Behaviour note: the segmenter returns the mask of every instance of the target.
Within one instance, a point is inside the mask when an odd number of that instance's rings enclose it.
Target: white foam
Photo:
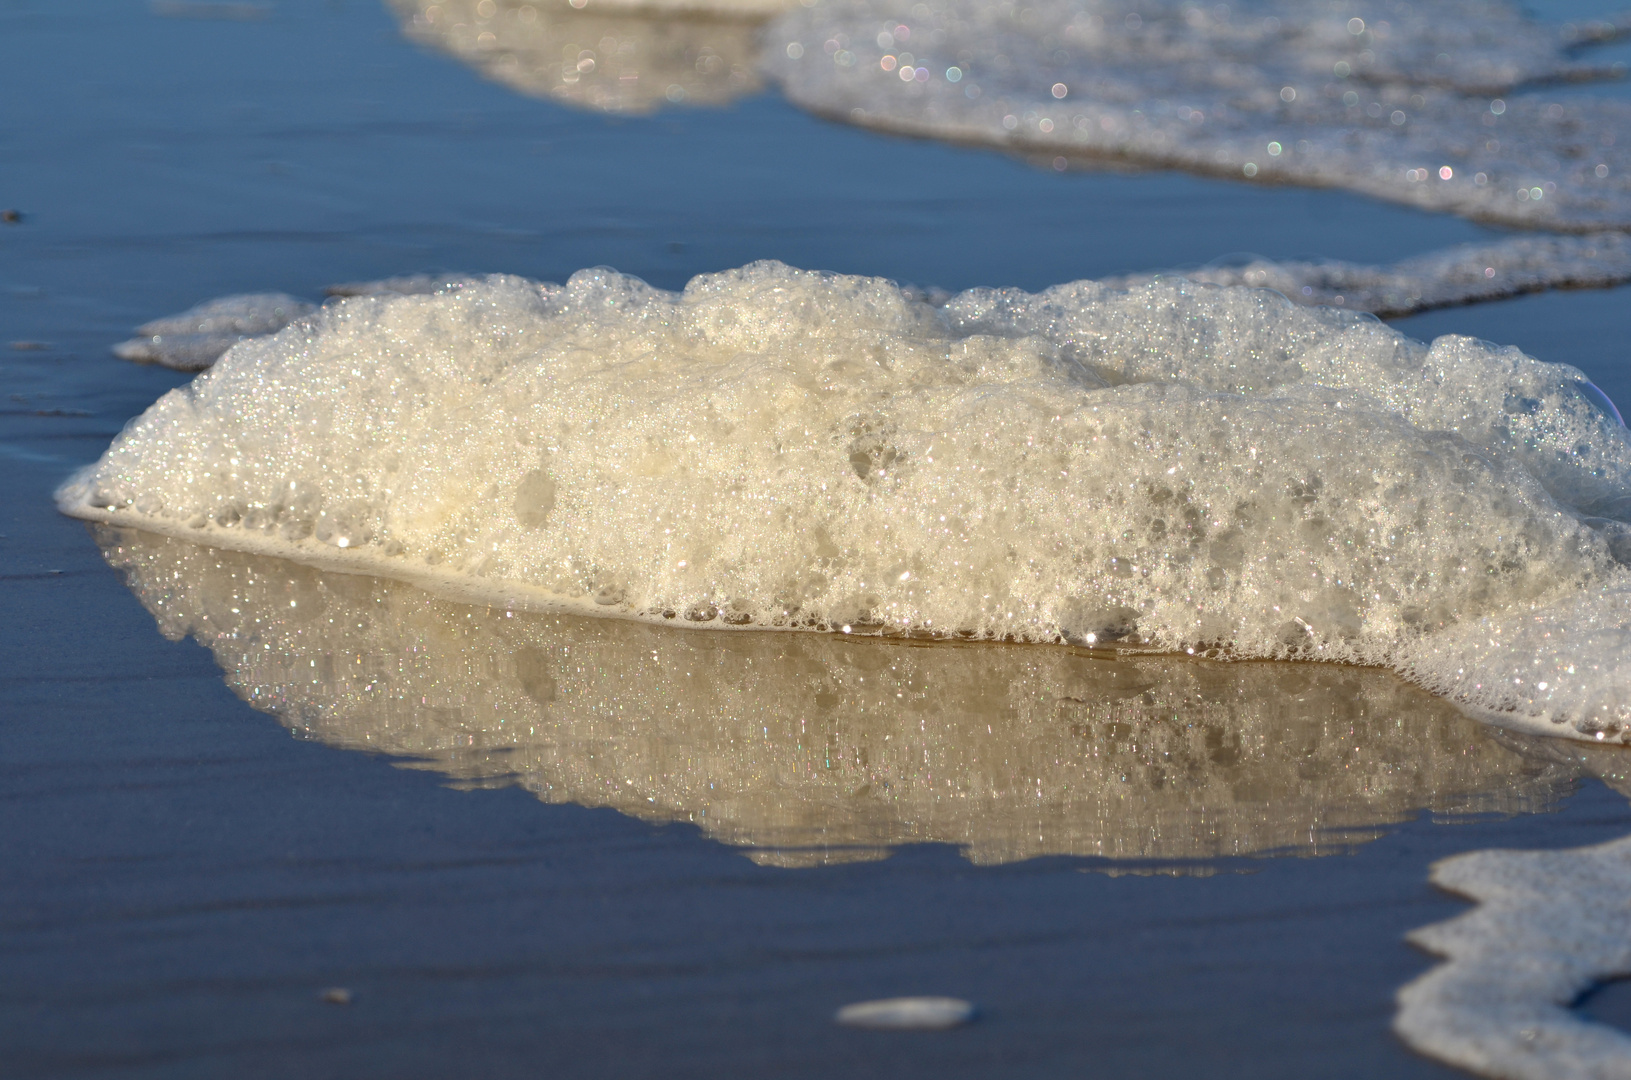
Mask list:
[[[1107,286],[1124,288],[1175,275],[1206,284],[1271,288],[1302,304],[1336,306],[1389,318],[1444,307],[1503,299],[1522,294],[1558,288],[1603,288],[1631,281],[1631,236],[1616,231],[1578,236],[1520,236],[1492,243],[1463,245],[1379,266],[1335,260],[1310,261],[1253,259],[1241,265],[1215,265],[1174,272],[1128,275],[1103,281]]]
[[[524,94],[608,112],[644,113],[675,104],[721,104],[761,88],[757,65],[759,23],[790,5],[782,0],[588,0],[584,2],[496,3],[491,0],[388,0],[409,38],[449,54],[493,80]]]
[[[815,274],[767,263],[696,279],[679,295],[604,270],[580,272],[564,287],[494,276],[430,295],[342,299],[271,337],[239,343],[209,373],[163,397],[58,494],[66,513],[413,580],[477,596],[659,621],[1096,644],[1119,640],[1196,654],[1380,663],[1509,726],[1608,741],[1631,737],[1631,693],[1617,672],[1628,629],[1631,444],[1612,409],[1578,371],[1459,336],[1422,346],[1364,315],[1299,307],[1269,292],[1159,282],[1120,292],[1086,281],[1036,294],[974,290],[932,308],[882,280]]]
[[[694,822],[703,833],[776,865],[877,858],[903,842],[951,843],[982,864],[1061,853],[1124,860],[1191,859],[1283,852],[1314,856],[1345,851],[1420,813],[1536,812],[1550,807],[1613,752],[1554,739],[1480,738],[1475,721],[1385,672],[1339,665],[1219,663],[1146,655],[1109,658],[1070,648],[892,641],[820,634],[726,633],[464,606],[400,583],[334,573],[129,530],[98,529],[104,551],[170,638],[192,637],[211,650],[234,691],[302,735],[336,746],[399,755],[470,788],[516,783],[546,801],[606,806],[645,820]]]
[[[182,313],[150,321],[135,329],[137,337],[114,346],[112,351],[120,358],[139,363],[154,363],[186,371],[197,371],[208,367],[232,345],[247,338],[267,335],[316,310],[316,305],[282,293],[237,294],[204,302]]]
[[[961,999],[945,997],[905,997],[852,1003],[841,1007],[834,1015],[835,1023],[846,1026],[882,1030],[944,1030],[968,1024],[976,1017],[976,1010],[972,1003]]]
[[[139,363],[152,363],[185,371],[202,371],[210,366],[233,345],[250,338],[264,337],[315,311],[318,305],[286,294],[277,292],[231,295],[203,302],[181,313],[152,320],[135,329],[136,337],[112,346],[112,351],[118,358]],[[461,276],[414,274],[378,280],[346,282],[326,287],[325,294],[340,297],[377,294],[414,295],[433,293],[465,278]]]
[[[1270,0],[1214,6],[1168,0],[1131,5],[1105,0],[1037,0],[1022,5],[994,0],[826,0],[809,9],[797,9],[767,28],[765,66],[797,104],[826,115],[888,130],[1000,147],[1061,160],[1104,158],[1265,182],[1344,188],[1387,199],[1492,221],[1575,230],[1631,225],[1631,103],[1573,95],[1555,100],[1513,94],[1527,84],[1611,74],[1575,58],[1578,44],[1622,33],[1626,20],[1586,26],[1541,25],[1500,0],[1361,0],[1333,7]]]
[[[1480,851],[1446,860],[1434,866],[1432,880],[1442,887],[1479,902],[1479,907],[1454,919],[1412,932],[1409,940],[1448,960],[1401,990],[1395,1031],[1416,1050],[1464,1069],[1505,1080],[1604,1080],[1631,1077],[1631,1035],[1573,1014],[1568,1007],[1598,981],[1631,972],[1631,837],[1598,846],[1564,851]]]

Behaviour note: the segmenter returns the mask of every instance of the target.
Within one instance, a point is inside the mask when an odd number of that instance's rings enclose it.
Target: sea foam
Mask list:
[[[764,65],[795,103],[824,115],[897,132],[996,146],[1046,158],[1115,160],[1267,182],[1346,188],[1374,196],[1491,221],[1570,230],[1631,226],[1631,103],[1576,95],[1546,100],[1518,92],[1537,84],[1623,74],[1623,68],[1593,66],[1579,55],[1581,46],[1621,35],[1627,20],[1549,26],[1498,0],[1356,0],[1336,6],[1274,0],[1218,5],[1162,0],[1131,5],[1109,0],[998,0],[825,0],[794,11],[767,27]]]
[[[600,111],[638,114],[675,104],[717,105],[758,90],[763,83],[756,63],[760,22],[789,6],[784,0],[574,0],[570,3],[496,4],[489,0],[386,0],[410,39],[447,53],[514,91]]]
[[[1631,639],[1631,443],[1611,404],[1576,370],[1460,336],[1422,345],[1361,314],[1299,307],[1272,293],[1165,281],[1119,291],[1085,281],[1034,294],[976,289],[931,307],[882,280],[811,273],[766,263],[697,278],[679,295],[606,270],[582,271],[561,287],[506,276],[469,280],[432,294],[341,299],[274,335],[239,343],[206,374],[163,397],[58,493],[64,512],[216,544],[422,582],[467,598],[673,623],[1154,648],[1216,657],[1333,660],[1386,666],[1505,726],[1603,741],[1631,738],[1631,687],[1619,664]]]
[[[1409,940],[1448,961],[1401,989],[1395,1031],[1415,1049],[1460,1067],[1501,1080],[1602,1080],[1631,1077],[1631,1036],[1573,1013],[1569,1006],[1599,982],[1631,973],[1631,912],[1625,899],[1631,890],[1631,837],[1592,847],[1558,851],[1479,851],[1448,859],[1433,867],[1433,883],[1479,902],[1478,908],[1451,920],[1414,931]]]
[[[1216,264],[1184,270],[1134,274],[1104,280],[1104,284],[1125,287],[1146,283],[1163,276],[1181,276],[1197,282],[1273,289],[1300,304],[1334,306],[1390,318],[1438,308],[1491,301],[1552,289],[1609,287],[1631,281],[1631,236],[1618,231],[1579,235],[1523,235],[1487,243],[1461,245],[1379,266],[1339,260],[1274,260],[1255,258],[1236,264]]]

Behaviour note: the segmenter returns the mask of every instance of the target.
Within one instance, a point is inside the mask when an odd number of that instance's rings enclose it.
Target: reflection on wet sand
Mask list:
[[[715,0],[695,4],[677,0],[644,4],[617,0],[541,0],[535,3],[489,0],[386,0],[411,39],[446,52],[490,78],[518,92],[609,112],[645,113],[670,104],[721,104],[760,88],[756,64],[758,30],[763,19],[789,6],[779,0]]]
[[[760,861],[786,865],[882,857],[893,844],[928,841],[958,844],[980,864],[1059,853],[1127,859],[1181,859],[1268,852],[1318,854],[1341,850],[1414,813],[1522,812],[1545,808],[1586,768],[1579,755],[1532,755],[1524,742],[1496,738],[1443,702],[1378,671],[1313,664],[1218,664],[1163,657],[1106,658],[1058,646],[926,645],[797,633],[680,630],[612,620],[538,616],[460,605],[400,583],[336,574],[131,531],[97,528],[103,550],[172,639],[191,635],[212,650],[232,688],[297,732],[333,745],[406,756],[467,786],[521,785],[545,801],[607,806],[648,821],[687,821]]]

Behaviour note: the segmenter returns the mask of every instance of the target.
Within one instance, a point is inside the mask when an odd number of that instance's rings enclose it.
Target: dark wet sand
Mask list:
[[[0,1072],[9,1077],[1030,1076],[1454,1076],[1404,1050],[1388,1031],[1394,990],[1429,965],[1400,936],[1462,908],[1425,884],[1430,861],[1472,847],[1585,845],[1631,832],[1626,798],[1587,780],[1551,814],[1397,826],[1345,856],[1217,860],[1211,876],[1110,876],[1106,860],[1055,857],[977,868],[948,846],[905,846],[886,861],[796,870],[759,866],[689,826],[652,826],[609,811],[545,804],[519,789],[461,791],[383,758],[302,741],[234,696],[203,647],[165,641],[79,524],[55,515],[48,496],[69,469],[95,458],[126,419],[184,377],[116,362],[105,351],[135,323],[229,291],[280,289],[312,296],[326,283],[437,269],[503,270],[556,279],[583,265],[611,264],[664,286],[759,257],[956,288],[977,284],[1044,285],[1077,277],[1203,262],[1232,251],[1383,261],[1490,233],[1473,226],[1332,194],[1250,188],[1174,176],[1053,176],[992,155],[870,136],[807,119],[767,95],[721,110],[617,121],[518,98],[402,41],[384,11],[361,0],[278,4],[268,19],[248,22],[158,19],[136,4],[38,2],[0,7],[0,204],[25,213],[0,239],[0,881]],[[1631,293],[1549,295],[1409,320],[1410,333],[1473,332],[1581,366],[1620,402],[1631,400]],[[902,993],[956,994],[980,1003],[985,1017],[969,1030],[927,1036],[845,1031],[828,1019],[843,1002]],[[1592,1015],[1631,1027],[1631,993],[1621,985],[1591,999]],[[354,991],[349,1006],[318,999],[331,986]]]

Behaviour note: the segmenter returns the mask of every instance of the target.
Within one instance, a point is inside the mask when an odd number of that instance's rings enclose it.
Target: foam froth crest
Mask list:
[[[65,512],[227,546],[421,581],[468,596],[666,622],[1098,644],[1119,641],[1196,654],[1382,663],[1511,726],[1608,740],[1622,738],[1631,704],[1615,677],[1631,580],[1617,559],[1631,543],[1631,446],[1617,417],[1576,370],[1461,337],[1418,344],[1364,315],[1298,307],[1271,293],[1162,281],[1121,291],[1084,281],[1038,294],[975,289],[934,308],[882,280],[811,273],[765,262],[696,279],[677,295],[603,269],[578,273],[564,287],[499,276],[451,285],[432,295],[341,299],[273,336],[239,343],[209,372],[160,400],[58,494]]]

